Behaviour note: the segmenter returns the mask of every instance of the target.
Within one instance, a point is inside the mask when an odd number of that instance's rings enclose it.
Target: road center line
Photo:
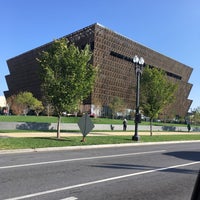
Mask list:
[[[161,150],[157,151],[152,151],[144,152],[130,153],[124,154],[110,155],[102,156],[90,157],[78,158],[62,160],[49,161],[43,162],[32,163],[24,164],[15,165],[5,166],[1,166],[0,169],[4,169],[15,168],[24,167],[40,165],[52,164],[59,163],[70,162],[75,161],[90,160],[94,159],[109,158],[120,157],[127,156],[138,155],[145,154],[149,154],[165,152],[167,150]]]
[[[23,199],[28,198],[39,196],[56,192],[65,191],[63,190],[68,190],[76,188],[78,188],[95,184],[111,181],[135,176],[140,175],[151,173],[159,171],[162,171],[175,168],[179,168],[181,167],[193,165],[198,164],[200,163],[200,161],[195,161],[197,162],[192,162],[183,164],[166,167],[161,168],[152,170],[150,170],[139,172],[123,175],[109,178],[103,179],[98,180],[84,183],[70,186],[54,189],[45,191],[32,194],[27,194],[29,195],[22,196],[6,199],[3,200],[19,200]]]

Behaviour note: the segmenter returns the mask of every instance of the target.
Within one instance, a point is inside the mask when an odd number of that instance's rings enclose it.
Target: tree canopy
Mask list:
[[[112,111],[112,117],[113,119],[116,115],[117,117],[117,112],[123,112],[125,109],[125,104],[123,100],[119,97],[115,96],[115,98],[114,96],[112,100],[109,105],[109,106]]]
[[[159,114],[167,104],[171,103],[174,100],[175,96],[174,94],[176,90],[177,86],[178,85],[168,80],[164,71],[161,70],[156,68],[151,68],[147,66],[146,66],[142,75],[141,82],[141,106],[144,113],[144,115],[148,116],[150,119],[150,132],[152,136],[152,123],[153,119],[157,118]]]
[[[88,97],[92,90],[94,84],[97,71],[97,68],[91,65],[92,52],[90,50],[90,46],[86,45],[84,49],[80,49],[76,46],[74,44],[70,44],[66,38],[63,38],[59,40],[55,40],[51,46],[48,50],[42,52],[40,58],[36,59],[39,61],[41,67],[41,71],[42,89],[44,96],[49,103],[53,106],[55,111],[58,116],[58,121],[57,136],[59,139],[60,131],[60,120],[62,112],[66,111],[70,112],[76,108],[84,98]]]
[[[194,124],[200,124],[200,107],[198,107],[193,110],[191,119]]]
[[[31,92],[21,92],[16,95],[13,95],[7,99],[9,106],[13,113],[19,115],[26,115],[30,110],[34,110],[37,116],[42,111],[44,107],[43,108],[42,102],[35,98]]]

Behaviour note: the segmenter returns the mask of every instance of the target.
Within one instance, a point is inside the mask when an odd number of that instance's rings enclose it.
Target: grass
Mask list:
[[[57,123],[57,117],[49,116],[18,116],[12,115],[10,116],[0,115],[0,122],[27,122],[46,123]],[[115,125],[116,124],[122,124],[122,120],[121,119],[117,119],[99,118],[91,118],[94,124],[111,124]],[[78,123],[80,117],[62,117],[61,120],[62,123]],[[187,126],[184,124],[179,124],[167,123],[153,122],[153,125],[156,126]],[[133,126],[134,122],[133,120],[132,120],[128,120],[128,124]],[[149,122],[142,122],[141,125],[149,125]]]
[[[90,137],[90,136],[86,137],[86,142],[82,143],[83,142],[80,142],[82,138],[81,136],[74,136],[72,137],[64,137],[60,139],[59,139],[52,137],[44,137],[38,138],[34,137],[32,138],[0,138],[0,150],[16,149],[37,148],[53,147],[74,146],[94,145],[105,144],[112,144],[131,143],[135,143],[135,141],[132,141],[131,136],[94,136]],[[147,142],[153,142],[174,141],[183,141],[196,140],[200,140],[200,135],[191,135],[187,134],[189,135],[165,135],[145,136],[141,136],[139,141],[140,143]]]
[[[57,117],[51,116],[18,116],[12,115],[10,116],[0,115],[0,121],[3,122],[29,122],[46,123],[57,123]],[[113,119],[103,118],[91,118],[93,122],[93,123],[100,124],[122,124],[122,120]],[[62,117],[61,119],[62,123],[78,123],[80,117]]]
[[[102,144],[110,144],[131,143],[135,142],[131,140],[131,136],[91,136],[93,137],[88,136],[85,143],[80,142],[82,138],[80,135],[75,137],[64,137],[61,139],[57,139],[52,137],[30,138],[12,138],[0,137],[0,150],[7,149],[14,149],[39,148],[52,147],[73,146],[95,145]],[[57,123],[57,117],[38,116],[5,116],[1,115],[0,118],[0,122],[24,122],[53,123]],[[156,135],[152,137],[148,136],[141,136],[139,143],[140,142],[148,142],[171,141],[194,140],[200,140],[200,135],[184,135],[178,134],[180,135]],[[102,118],[91,118],[94,124],[122,124],[122,120]],[[80,118],[78,117],[62,117],[62,123],[77,123]],[[0,133],[23,132],[23,130],[0,130]],[[172,124],[154,123],[154,125],[169,126],[177,126],[177,124]],[[130,125],[134,124],[133,120],[129,120],[128,123]],[[149,125],[149,122],[142,122],[141,126],[142,125]],[[70,131],[70,130],[66,132],[78,132],[76,131]],[[185,126],[182,123],[181,126]],[[28,132],[25,129],[24,132]],[[29,132],[33,132],[30,129]]]

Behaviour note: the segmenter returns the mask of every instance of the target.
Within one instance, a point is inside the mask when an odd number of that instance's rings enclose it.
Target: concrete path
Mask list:
[[[28,132],[24,132],[6,133],[0,133],[0,137],[56,137],[56,132],[30,132],[26,131]],[[101,131],[103,132],[92,132],[87,135],[88,136],[103,136],[120,135],[134,135],[134,131],[130,131],[114,132],[116,131],[110,132],[105,132]],[[185,134],[183,135],[191,134],[200,135],[200,132],[165,132],[155,131],[154,130],[153,135],[170,135],[181,134],[179,135]],[[62,132],[61,134],[61,138],[62,137],[79,136],[82,136],[81,132],[72,133],[70,132]],[[147,131],[143,132],[140,132],[137,134],[142,135],[149,135],[151,134]]]
[[[0,122],[0,130],[37,130],[43,131],[42,130],[48,131],[49,130],[54,130],[54,132],[57,128],[57,123],[41,123],[21,122]],[[187,132],[187,127],[186,125],[178,126],[169,126],[165,125],[167,126],[152,126],[152,130],[156,132],[157,131],[164,131],[168,132],[169,131],[182,132]],[[61,130],[79,130],[78,124],[76,123],[61,123]],[[109,124],[94,124],[95,127],[94,127],[93,131],[110,131],[111,129],[111,125]],[[139,125],[138,130],[141,131],[148,131],[150,130],[150,126],[148,125]],[[121,131],[123,131],[123,125],[117,124],[114,125],[114,130]],[[135,126],[136,125],[132,125],[128,124],[127,129],[127,131],[133,131]],[[196,132],[200,132],[200,127],[193,127],[192,125],[191,130],[191,131]]]

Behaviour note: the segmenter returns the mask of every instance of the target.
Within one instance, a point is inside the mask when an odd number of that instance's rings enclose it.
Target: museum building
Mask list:
[[[169,80],[177,83],[178,87],[175,100],[173,103],[165,108],[162,114],[164,117],[185,116],[192,102],[188,97],[193,85],[188,82],[193,69],[177,61],[159,53],[132,40],[113,31],[97,23],[96,23],[89,26],[65,36],[70,42],[75,44],[80,48],[84,48],[86,44],[89,44],[93,52],[92,63],[94,66],[98,66],[99,72],[94,89],[88,99],[84,101],[82,109],[96,115],[108,115],[108,105],[113,99],[113,97],[118,97],[125,102],[127,110],[134,110],[135,108],[136,90],[136,80],[135,67],[133,61],[133,57],[137,55],[144,58],[146,64],[150,66],[159,68],[165,71]],[[4,92],[6,98],[21,91],[31,91],[36,98],[42,99],[40,75],[39,72],[40,66],[36,59],[41,51],[49,49],[47,48],[53,43],[51,42],[44,45],[7,60],[7,64],[9,69],[10,74],[6,76],[8,91]]]

